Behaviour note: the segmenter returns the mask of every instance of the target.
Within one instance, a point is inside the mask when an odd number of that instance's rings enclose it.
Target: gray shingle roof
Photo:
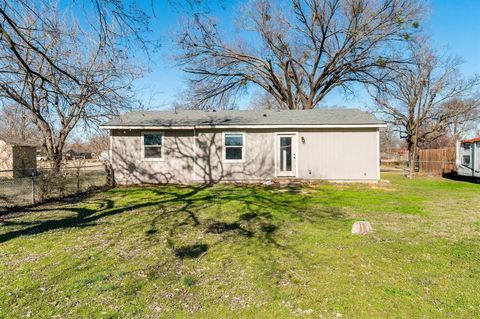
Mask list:
[[[120,116],[102,125],[103,127],[124,126],[160,126],[164,127],[191,126],[195,125],[206,126],[220,125],[224,126],[247,125],[300,125],[376,125],[384,123],[371,114],[357,109],[316,109],[312,110],[296,110],[274,111],[268,110],[260,111],[252,110],[218,111],[204,111],[180,110],[176,112],[172,111],[141,111],[131,112]]]

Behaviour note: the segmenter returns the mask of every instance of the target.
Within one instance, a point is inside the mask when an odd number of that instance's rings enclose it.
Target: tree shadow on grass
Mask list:
[[[243,227],[237,222],[229,222],[215,221],[211,223],[211,224],[207,226],[206,233],[221,234],[230,233],[234,233],[247,237],[251,237],[255,234],[253,232]]]
[[[18,221],[0,220],[0,226],[26,226],[24,228],[0,234],[0,243],[2,243],[18,237],[29,235],[34,235],[54,230],[70,228],[82,228],[95,226],[94,220],[89,217],[98,212],[96,210],[85,208],[81,208],[69,207],[67,210],[77,215],[59,219],[53,219],[41,221],[36,221],[28,222]],[[56,209],[60,211],[65,209]]]
[[[271,187],[247,186],[213,187],[206,185],[195,187],[153,187],[146,187],[141,190],[150,192],[154,196],[146,200],[141,197],[137,198],[132,196],[131,202],[116,208],[114,200],[105,198],[87,200],[88,207],[69,206],[38,208],[31,212],[64,211],[74,214],[60,219],[53,219],[28,222],[4,219],[0,221],[0,225],[20,228],[0,234],[0,244],[19,237],[39,234],[55,230],[80,228],[96,226],[97,222],[109,217],[140,209],[146,209],[151,208],[154,215],[149,228],[145,233],[146,238],[151,238],[160,231],[168,233],[169,245],[173,255],[180,259],[197,258],[205,254],[210,247],[206,244],[201,242],[186,244],[178,240],[178,235],[193,229],[215,236],[219,236],[219,241],[230,239],[237,240],[242,240],[254,237],[276,246],[281,247],[274,238],[284,222],[289,222],[293,217],[299,221],[316,222],[329,218],[344,218],[341,210],[328,208],[312,211],[310,199],[298,193],[296,187],[294,192],[287,191],[279,194],[276,189]],[[197,213],[209,207],[215,203],[222,205],[235,203],[235,213],[224,215],[229,221],[219,220],[210,218],[202,220]],[[128,188],[113,189],[113,193],[124,192],[127,198],[131,193]],[[237,215],[236,219],[232,220]]]
[[[201,256],[202,254],[206,253],[208,249],[208,245],[204,244],[195,244],[193,245],[187,245],[174,248],[174,255],[182,259],[189,258],[197,258]]]

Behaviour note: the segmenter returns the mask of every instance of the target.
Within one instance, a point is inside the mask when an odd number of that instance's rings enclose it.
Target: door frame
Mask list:
[[[288,132],[275,132],[274,137],[274,174],[275,178],[280,177],[298,177],[299,171],[299,151],[298,132],[291,132],[286,131]],[[278,152],[279,148],[279,140],[278,136],[282,136],[280,135],[289,135],[294,137],[295,138],[291,140],[293,141],[294,140],[295,145],[292,145],[292,154],[295,155],[295,161],[294,165],[295,169],[295,174],[294,174],[290,176],[280,176],[278,175],[279,169],[279,162],[278,162],[280,155]]]

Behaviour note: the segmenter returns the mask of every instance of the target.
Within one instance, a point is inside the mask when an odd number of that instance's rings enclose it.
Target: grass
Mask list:
[[[313,318],[464,317],[480,317],[478,290],[480,283],[480,185],[432,178],[405,179],[391,173],[382,177],[391,180],[390,184],[370,185],[340,185],[322,184],[293,188],[221,185],[204,188],[166,186],[118,188],[94,195],[80,202],[41,206],[28,212],[0,218],[0,318],[139,318],[178,317]],[[350,231],[353,221],[370,220],[376,232],[367,236],[352,235]]]

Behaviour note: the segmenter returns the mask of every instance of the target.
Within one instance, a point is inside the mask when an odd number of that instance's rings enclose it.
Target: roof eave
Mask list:
[[[331,124],[301,125],[270,125],[272,124],[264,125],[216,125],[171,125],[167,126],[157,125],[113,125],[109,124],[101,125],[100,128],[105,130],[120,129],[151,130],[174,129],[183,129],[187,130],[196,129],[241,129],[262,128],[267,129],[282,128],[280,129],[289,128],[384,128],[388,125],[384,123],[367,123],[365,124]]]
[[[462,140],[461,143],[473,143],[480,142],[480,137],[474,137],[476,138],[466,139]]]

